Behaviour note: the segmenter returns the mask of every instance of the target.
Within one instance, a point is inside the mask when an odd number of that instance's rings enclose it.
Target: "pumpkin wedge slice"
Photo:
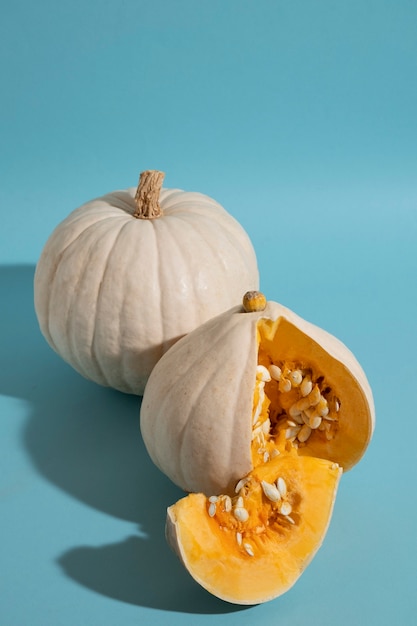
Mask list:
[[[234,496],[225,495],[207,496],[201,493],[188,495],[169,508],[167,515],[166,534],[168,541],[194,579],[209,592],[226,601],[239,604],[256,604],[270,600],[287,591],[298,579],[321,545],[330,521],[342,468],[336,464],[322,459],[299,455],[292,451],[279,456],[260,466],[239,482]]]

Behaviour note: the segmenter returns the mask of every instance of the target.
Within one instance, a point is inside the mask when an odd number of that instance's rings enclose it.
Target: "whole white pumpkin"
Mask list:
[[[250,239],[240,224],[213,199],[200,193],[162,188],[163,173],[155,171],[142,172],[139,187],[114,192],[89,202],[72,212],[52,233],[43,250],[36,268],[34,286],[35,308],[41,330],[51,347],[80,374],[97,383],[130,393],[141,394],[152,369],[161,356],[180,338],[207,320],[231,307],[245,290],[257,288],[259,279],[256,258]]]

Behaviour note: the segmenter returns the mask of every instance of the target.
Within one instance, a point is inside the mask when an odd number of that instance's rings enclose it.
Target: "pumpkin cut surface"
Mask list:
[[[167,522],[167,538],[192,576],[209,592],[228,602],[243,604],[254,604],[267,601],[284,593],[295,583],[322,543],[330,520],[339,480],[342,470],[338,465],[325,460],[299,456],[295,453],[278,456],[256,469],[237,485],[237,494],[207,497],[203,494],[190,494],[168,509]]]

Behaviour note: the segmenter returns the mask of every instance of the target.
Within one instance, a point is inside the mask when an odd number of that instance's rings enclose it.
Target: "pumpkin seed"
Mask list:
[[[214,517],[216,513],[216,504],[213,502],[211,502],[208,511],[208,513],[210,517]]]
[[[275,485],[263,480],[261,483],[262,488],[263,492],[268,499],[273,502],[277,502],[277,501],[281,500],[281,495],[279,490]]]
[[[304,397],[308,396],[311,392],[313,388],[313,384],[310,377],[309,375],[305,376],[300,386],[300,391],[302,396]]]
[[[304,424],[301,428],[299,432],[297,437],[299,441],[303,443],[307,441],[310,436],[312,431],[311,427],[307,424]]]
[[[297,427],[298,425],[295,421],[289,420],[287,420],[287,422],[288,426],[293,427]]]
[[[318,404],[317,404],[315,408],[317,413],[322,417],[328,414],[329,412],[328,404],[326,399],[322,396]]]
[[[284,501],[280,506],[280,513],[285,516],[289,516],[292,511],[292,507],[290,503],[286,501]]]
[[[295,438],[298,434],[300,430],[300,426],[295,426],[297,427],[290,427],[286,429],[286,435],[285,433],[286,439],[288,439]]]
[[[245,542],[244,541],[243,546],[245,550],[249,556],[254,556],[254,553],[253,548],[250,543]]]
[[[315,385],[310,393],[307,397],[311,406],[316,406],[320,401],[321,397],[322,397],[319,389],[317,385]]]
[[[284,393],[286,393],[290,391],[292,387],[290,380],[286,379],[281,376],[279,383],[279,390]]]
[[[269,367],[269,371],[271,378],[275,380],[275,381],[279,381],[281,377],[282,371],[280,367],[274,364],[271,364]]]
[[[295,424],[301,425],[305,424],[304,423],[303,417],[301,412],[300,414],[293,417],[292,418],[293,421],[297,423]]]
[[[236,507],[233,509],[233,513],[236,519],[241,522],[246,522],[249,518],[249,512],[243,507]]]
[[[269,382],[271,379],[271,375],[267,368],[266,367],[262,365],[258,365],[257,368],[257,376],[258,380],[265,382]]]
[[[310,408],[311,404],[309,398],[309,396],[300,399],[292,405],[289,409],[289,414],[290,416],[294,416],[300,414],[301,412],[306,410]]]
[[[298,406],[298,402],[296,402],[289,408],[288,413],[290,417],[294,418],[300,415],[303,409]]]
[[[317,429],[320,425],[322,421],[322,419],[319,415],[315,415],[310,418],[309,423],[310,428],[314,430],[315,429]]]
[[[276,484],[281,496],[282,496],[284,499],[287,494],[287,486],[285,481],[282,477],[278,477]]]
[[[232,508],[232,501],[230,497],[231,496],[225,495],[224,498],[224,508],[225,512],[231,512]]]

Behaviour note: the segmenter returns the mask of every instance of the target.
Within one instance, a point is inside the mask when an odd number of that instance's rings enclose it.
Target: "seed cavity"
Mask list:
[[[304,364],[281,361],[268,364],[258,364],[256,374],[257,401],[254,408],[252,428],[253,453],[258,455],[259,463],[266,463],[275,457],[279,452],[273,444],[276,437],[279,442],[278,436],[284,430],[286,448],[308,445],[309,439],[314,433],[324,441],[330,441],[335,435],[339,418],[340,402],[322,375],[315,376],[313,370]],[[274,394],[278,394],[278,402],[274,404],[273,397],[268,395],[275,388]]]
[[[274,419],[268,418],[261,424],[257,421],[252,437],[258,439],[260,443],[265,444],[258,429],[262,425],[262,433],[267,437],[274,436],[283,426],[287,444],[297,448],[300,444],[305,445],[314,431],[320,431],[325,439],[329,440],[334,437],[334,427],[331,432],[322,425],[323,419],[330,424],[337,422],[340,403],[339,399],[333,396],[331,388],[325,384],[323,375],[314,379],[312,371],[304,366],[283,363],[270,363],[268,370],[272,380],[277,382],[280,395],[280,403],[278,407],[278,413],[272,414]]]

